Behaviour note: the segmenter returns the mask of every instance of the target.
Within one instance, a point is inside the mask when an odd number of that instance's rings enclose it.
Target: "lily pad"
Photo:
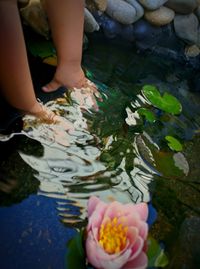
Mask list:
[[[151,122],[151,123],[155,122],[156,118],[154,113],[148,109],[146,108],[141,108],[137,110],[138,114],[145,117],[147,121]]]
[[[160,93],[156,87],[152,85],[145,85],[144,87],[143,85],[142,92],[143,94],[148,100],[152,105],[166,112],[176,115],[181,113],[182,109],[181,103],[179,102],[177,98],[170,94],[166,92],[165,92],[163,96],[160,95]]]
[[[178,151],[182,151],[183,149],[183,147],[181,143],[175,138],[171,136],[167,136],[164,138],[168,141],[168,145],[170,148],[171,149],[178,152]]]
[[[151,267],[157,268],[161,268],[165,267],[168,263],[168,259],[164,251],[160,246],[159,244],[154,238],[150,237],[148,239],[148,250],[147,254],[148,258],[148,266]]]
[[[69,242],[65,260],[66,262],[66,268],[73,268],[86,269],[85,251],[84,250],[83,244],[84,230],[82,230],[76,234]]]

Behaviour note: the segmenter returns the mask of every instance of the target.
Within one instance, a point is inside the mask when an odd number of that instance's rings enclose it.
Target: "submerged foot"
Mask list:
[[[65,72],[62,70],[60,70],[58,69],[55,74],[54,77],[51,82],[44,86],[42,88],[43,91],[48,93],[53,92],[57,90],[61,87],[65,87],[68,89],[75,88],[73,87],[80,88],[82,85],[82,81],[84,80],[85,76],[83,70],[81,69],[75,71]]]
[[[70,74],[65,73],[57,71],[52,81],[42,88],[43,91],[49,93],[55,91],[59,88],[61,87],[65,87],[71,92],[71,96],[73,100],[83,108],[92,108],[98,111],[98,107],[97,103],[96,98],[100,101],[102,101],[102,99],[96,85],[88,79],[86,78],[84,73],[82,69],[77,72],[70,72]]]
[[[58,116],[52,111],[40,102],[37,102],[27,111],[22,110],[23,114],[33,116],[40,122],[43,123],[51,124],[55,124],[59,122],[60,121],[59,116]]]

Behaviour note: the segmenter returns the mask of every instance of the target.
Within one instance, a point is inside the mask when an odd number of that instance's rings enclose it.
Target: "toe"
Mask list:
[[[58,88],[62,86],[61,83],[57,82],[59,81],[53,80],[51,82],[46,85],[42,87],[42,90],[45,92],[53,92],[57,90]]]

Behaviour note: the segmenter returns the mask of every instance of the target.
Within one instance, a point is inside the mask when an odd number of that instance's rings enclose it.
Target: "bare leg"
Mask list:
[[[58,62],[56,72],[52,81],[42,89],[48,93],[55,90],[61,86],[65,86],[68,88],[77,87],[81,86],[79,85],[85,77],[81,67],[82,53],[83,32],[84,20],[84,0],[45,0],[44,5],[49,19],[49,23],[52,31],[52,35],[57,52]]]
[[[24,112],[24,113],[33,115],[39,118],[44,122],[51,123],[56,122],[56,115],[51,111],[47,109],[38,102],[36,98],[34,90],[31,76],[29,68],[26,50],[22,28],[19,14],[17,4],[17,0],[0,0],[0,88],[10,105]]]
[[[23,111],[32,112],[41,110],[41,107],[37,101],[34,92],[30,73],[28,63],[24,39],[19,15],[17,5],[17,1],[13,0],[0,0],[0,43],[0,86],[3,93],[5,97],[11,105]]]

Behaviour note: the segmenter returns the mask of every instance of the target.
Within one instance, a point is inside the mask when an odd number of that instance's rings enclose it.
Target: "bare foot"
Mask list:
[[[68,88],[66,89],[71,89],[75,87],[79,89],[82,85],[82,81],[84,80],[85,76],[83,71],[81,68],[75,69],[72,67],[73,68],[68,68],[64,67],[66,68],[57,68],[55,75],[51,82],[50,82],[46,85],[42,87],[42,90],[47,93],[55,91],[60,87],[62,86]]]
[[[67,88],[71,94],[71,97],[74,102],[78,104],[81,108],[86,109],[93,109],[97,111],[98,110],[97,99],[102,102],[102,98],[95,84],[85,77],[85,75],[82,69],[80,68],[75,68],[71,65],[70,70],[70,72],[65,72],[70,68],[57,68],[55,75],[52,81],[41,89],[46,92],[51,92],[56,91],[59,87],[63,86]]]
[[[42,104],[38,102],[36,102],[32,108],[28,111],[23,111],[25,114],[33,116],[37,118],[40,122],[50,124],[54,124],[59,122],[59,117],[52,111]]]

